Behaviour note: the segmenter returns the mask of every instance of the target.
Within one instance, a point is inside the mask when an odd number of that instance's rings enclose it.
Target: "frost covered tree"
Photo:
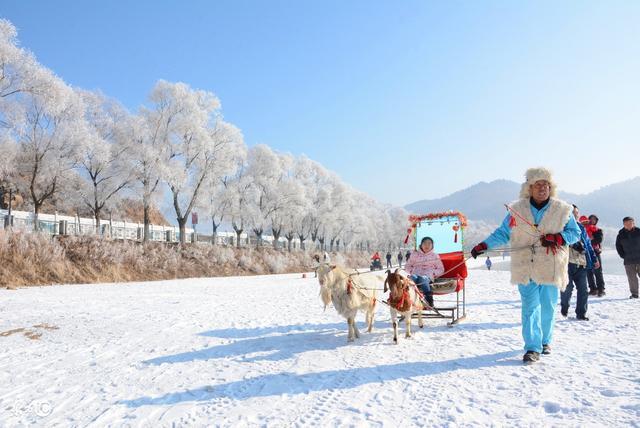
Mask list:
[[[173,122],[168,125],[164,147],[164,178],[171,192],[173,205],[180,230],[180,243],[186,243],[186,223],[194,207],[200,202],[201,192],[208,178],[218,170],[223,171],[230,160],[230,155],[235,147],[242,143],[242,134],[238,128],[222,119],[219,113],[220,103],[216,96],[208,91],[194,90],[184,83],[174,83],[159,81],[153,91],[152,98],[158,106],[162,106],[177,113]]]
[[[273,245],[276,250],[279,246],[279,239],[286,230],[286,226],[291,224],[291,221],[294,216],[299,216],[300,210],[305,204],[305,198],[304,189],[301,182],[296,179],[294,167],[295,164],[293,156],[286,154],[278,154],[281,169],[280,176],[275,185],[275,191],[278,203],[272,211],[269,217],[270,226],[274,240]],[[291,246],[291,242],[293,230],[288,231],[289,249]]]
[[[315,244],[318,237],[323,226],[323,215],[326,211],[329,203],[330,185],[338,177],[325,169],[322,165],[303,156],[297,159],[294,169],[296,178],[301,184],[305,192],[306,207],[303,219],[299,223],[298,237],[303,243],[309,236],[314,244]]]
[[[226,186],[227,190],[231,196],[228,211],[228,215],[233,229],[236,235],[236,246],[241,247],[241,235],[251,224],[251,219],[257,216],[254,212],[256,206],[254,202],[257,197],[257,192],[253,184],[253,180],[248,173],[248,160],[242,160],[236,168],[236,173],[227,180]]]
[[[0,183],[7,183],[13,180],[16,170],[16,164],[17,146],[7,131],[0,128]]]
[[[10,173],[18,180],[17,184],[22,194],[29,196],[35,217],[34,228],[39,229],[38,215],[43,204],[54,196],[60,189],[73,164],[74,154],[77,142],[82,138],[81,104],[71,89],[67,86],[49,70],[38,63],[32,53],[18,46],[16,28],[8,21],[0,18],[0,122],[3,157],[2,168],[6,175]]]
[[[15,180],[16,182],[16,162],[17,148],[11,137],[6,130],[0,128],[0,205],[5,203],[12,204],[14,199],[18,196],[13,196],[13,194],[16,189]]]
[[[74,168],[79,143],[87,137],[87,129],[84,122],[82,102],[74,91],[57,78],[52,78],[46,91],[39,93],[23,93],[16,102],[12,102],[5,116],[18,143],[17,166],[23,194],[28,194],[34,213],[34,229],[39,230],[38,216],[43,204],[54,196]]]
[[[217,164],[207,180],[204,192],[206,196],[201,204],[201,208],[208,212],[212,223],[212,245],[216,243],[218,229],[224,220],[230,217],[233,211],[235,194],[233,186],[235,175],[245,162],[247,154],[247,150],[242,141],[238,140],[235,144],[228,146],[227,162]]]
[[[2,106],[2,102],[15,96],[26,93],[37,94],[41,94],[47,91],[54,76],[51,71],[39,64],[31,52],[19,46],[17,39],[17,32],[12,23],[4,19],[0,19],[0,106]]]
[[[247,173],[251,180],[254,191],[254,196],[250,210],[252,214],[251,221],[251,227],[256,237],[258,246],[262,244],[263,233],[274,224],[272,220],[277,219],[275,225],[277,229],[273,232],[279,235],[281,231],[281,224],[279,215],[288,202],[288,193],[284,190],[285,168],[285,158],[276,153],[266,145],[261,144],[250,148],[248,156]]]
[[[408,219],[409,214],[403,207],[395,207],[387,204],[384,208],[389,217],[390,221],[389,227],[387,231],[387,239],[391,247],[395,249],[402,247],[404,238],[406,235],[407,227],[409,226]]]
[[[140,195],[142,203],[144,228],[142,241],[147,242],[150,237],[150,218],[152,205],[159,194],[159,189],[162,175],[164,142],[167,129],[176,113],[157,105],[158,109],[150,109],[142,107],[139,114],[126,117],[120,129],[120,137],[128,147],[127,161],[132,177],[132,185],[135,192]]]
[[[332,183],[330,196],[329,194],[330,201],[327,205],[331,209],[326,209],[323,215],[324,223],[322,241],[328,240],[329,246],[329,251],[333,251],[336,243],[346,227],[353,209],[353,198],[356,197],[356,193],[342,182],[337,180]]]
[[[102,211],[109,202],[131,182],[132,178],[131,172],[127,165],[128,147],[129,140],[126,128],[126,111],[116,102],[98,93],[79,90],[79,94],[83,100],[85,117],[88,127],[88,134],[79,145],[78,167],[80,174],[85,180],[80,190],[81,199],[84,205],[88,207],[95,219],[96,234],[100,234],[100,223]]]

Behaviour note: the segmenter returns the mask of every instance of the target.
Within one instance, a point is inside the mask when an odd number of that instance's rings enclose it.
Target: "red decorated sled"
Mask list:
[[[427,236],[432,238],[434,242],[434,250],[440,257],[444,266],[444,274],[437,278],[431,286],[434,297],[434,308],[423,313],[422,317],[449,319],[448,326],[453,326],[466,318],[466,307],[465,280],[467,276],[467,270],[463,250],[463,232],[467,225],[466,217],[462,213],[450,211],[441,213],[434,213],[422,215],[413,215],[409,217],[410,226],[405,243],[408,243],[410,238],[414,248],[418,247],[422,238]],[[455,300],[452,299],[455,293]]]

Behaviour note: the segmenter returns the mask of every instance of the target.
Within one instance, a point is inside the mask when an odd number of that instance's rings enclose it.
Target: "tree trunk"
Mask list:
[[[286,235],[285,233],[285,238],[286,238],[288,242],[287,246],[288,248],[288,252],[291,252],[292,250],[292,242],[295,236],[294,233],[290,232],[289,231]]]
[[[279,244],[280,231],[272,231],[274,240],[273,243],[273,248],[278,250]]]
[[[239,229],[234,226],[233,227],[233,228],[236,234],[236,247],[239,248],[240,248],[240,243],[241,235],[243,231],[243,229]]]
[[[217,229],[219,225],[216,224],[214,219],[212,217],[212,245],[216,245],[217,243]]]
[[[33,228],[34,232],[38,232],[40,230],[39,223],[38,218],[39,220],[39,213],[41,206],[41,204],[37,203],[34,202],[34,211]]]
[[[180,244],[185,244],[186,242],[186,230],[187,218],[185,217],[178,217],[177,219],[179,226],[180,240]]]
[[[262,244],[262,239],[263,229],[253,229],[253,231],[256,236],[256,248],[260,247]]]
[[[144,225],[143,242],[147,243],[150,238],[150,209],[149,204],[144,201],[143,202],[143,219]]]
[[[96,236],[101,236],[100,231],[100,210],[94,210],[94,217],[96,224]]]

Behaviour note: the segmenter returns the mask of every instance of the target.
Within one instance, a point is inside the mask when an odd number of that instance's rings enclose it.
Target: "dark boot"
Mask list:
[[[434,305],[433,294],[434,293],[430,292],[425,295],[425,297],[427,302],[433,309]]]
[[[524,364],[529,364],[533,363],[538,362],[540,358],[540,354],[538,352],[532,351],[528,351],[524,354],[523,359]]]
[[[551,349],[550,345],[547,344],[543,344],[542,354],[544,355],[548,355],[551,354]]]

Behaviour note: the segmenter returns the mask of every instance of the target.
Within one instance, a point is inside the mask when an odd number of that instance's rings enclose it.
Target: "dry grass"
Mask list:
[[[31,331],[26,331],[23,335],[32,340],[37,340],[41,338],[42,337],[42,333],[41,332]]]
[[[9,330],[2,332],[0,332],[0,337],[7,337],[17,333],[24,332],[25,330],[25,328],[18,328],[10,330]]]
[[[5,331],[0,333],[0,337],[7,337],[17,333],[23,333],[23,335],[29,339],[34,340],[38,340],[43,336],[43,332],[37,330],[45,330],[50,331],[59,329],[59,327],[45,323],[41,323],[33,326],[33,329],[21,328],[17,328]]]
[[[130,241],[112,241],[89,237],[52,238],[43,234],[0,231],[0,286],[12,288],[34,285],[44,285],[70,283],[125,282],[182,278],[300,272],[311,270],[313,265],[312,252],[275,250],[271,248],[240,248],[208,245],[204,244],[184,246],[154,242],[146,244]],[[354,268],[368,265],[368,254],[354,253],[334,255],[337,262]]]

